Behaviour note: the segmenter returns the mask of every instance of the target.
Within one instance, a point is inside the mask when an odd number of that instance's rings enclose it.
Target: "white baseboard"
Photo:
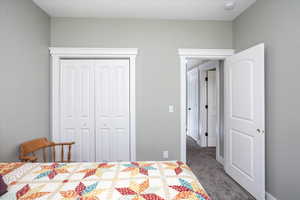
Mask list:
[[[279,200],[277,199],[269,193],[267,191],[266,194],[266,200]]]
[[[201,140],[197,140],[197,144],[201,147],[202,147],[201,144]]]
[[[217,156],[216,160],[221,164],[224,166],[224,158],[220,156]]]

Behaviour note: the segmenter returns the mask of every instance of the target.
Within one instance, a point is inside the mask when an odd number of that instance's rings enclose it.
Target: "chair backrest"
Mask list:
[[[74,143],[75,142],[65,143],[55,143],[50,141],[46,138],[40,138],[25,142],[20,145],[20,154],[19,159],[24,162],[36,162],[38,158],[35,154],[37,151],[42,150],[43,152],[43,161],[47,163],[47,155],[50,156],[49,152],[48,154],[46,153],[46,149],[49,148],[51,152],[51,156],[51,160],[50,158],[48,159],[49,163],[51,161],[56,162],[56,149],[55,151],[56,146],[61,146],[61,157],[60,162],[70,162],[71,160],[71,147]],[[69,148],[68,149],[69,151],[67,155],[67,160],[64,159],[64,146],[68,146]]]
[[[20,146],[20,154],[24,156],[37,151],[44,148],[49,147],[52,143],[46,138],[39,138],[37,139],[36,139],[22,143]]]

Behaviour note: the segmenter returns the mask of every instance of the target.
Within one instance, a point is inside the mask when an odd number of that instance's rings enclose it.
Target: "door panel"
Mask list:
[[[254,79],[253,74],[253,65],[254,63],[250,61],[241,61],[231,67],[230,72],[230,77],[232,101],[232,117],[236,119],[244,120],[253,121],[253,110],[254,112],[253,103],[254,99],[253,92],[253,83]]]
[[[208,142],[207,146],[210,147],[216,147],[217,143],[217,94],[216,75],[216,71],[209,71],[207,72],[208,78],[208,83],[207,81],[208,86],[207,89],[207,93],[208,115],[208,136],[207,140]]]
[[[187,118],[188,128],[187,133],[188,135],[197,141],[199,141],[199,91],[199,79],[198,68],[195,68],[187,72],[187,86],[188,96],[187,103],[188,101]]]
[[[265,198],[265,137],[264,133],[265,127],[265,117],[264,68],[264,45],[262,44],[244,51],[225,60],[225,124],[226,154],[225,169],[228,174],[232,177],[255,197],[260,200]]]
[[[232,157],[232,165],[235,169],[249,177],[247,178],[253,179],[253,137],[248,135],[247,133],[243,133],[239,131],[234,130],[230,130],[230,142],[232,145],[231,153]]]
[[[93,112],[94,114],[93,90],[92,61],[88,60],[61,60],[61,111],[62,115],[61,128],[61,136],[60,138],[61,142],[75,141],[74,147],[72,150],[72,157],[73,161],[94,161],[95,157],[93,149],[94,145],[93,134],[94,136],[94,121]]]
[[[121,161],[130,160],[130,146],[129,123],[129,60],[97,60],[95,63],[95,101],[96,111],[95,115],[96,127],[96,143],[101,145],[97,145],[96,154],[96,161]]]

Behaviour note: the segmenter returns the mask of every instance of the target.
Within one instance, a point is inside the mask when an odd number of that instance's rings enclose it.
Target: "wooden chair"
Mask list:
[[[76,142],[56,143],[50,141],[46,138],[40,138],[29,141],[25,142],[20,145],[20,152],[19,159],[23,162],[37,162],[38,158],[36,155],[36,151],[42,150],[43,154],[43,161],[47,163],[47,154],[50,158],[49,154],[46,153],[46,148],[50,149],[51,153],[51,161],[49,157],[48,161],[51,162],[57,162],[56,159],[56,147],[59,146],[61,147],[61,158],[59,162],[71,162],[71,148],[75,143]],[[64,159],[65,154],[64,151],[64,146],[68,146],[67,160]]]

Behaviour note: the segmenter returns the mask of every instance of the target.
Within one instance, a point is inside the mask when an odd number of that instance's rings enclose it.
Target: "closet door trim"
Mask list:
[[[60,63],[61,59],[129,59],[130,79],[130,95],[129,99],[130,103],[129,107],[130,107],[130,160],[135,162],[136,158],[136,102],[135,69],[136,57],[139,49],[133,48],[66,48],[52,47],[49,48],[51,57],[51,80],[50,109],[51,113],[50,120],[50,127],[51,139],[56,142],[60,142],[61,135],[60,134],[60,83]]]

